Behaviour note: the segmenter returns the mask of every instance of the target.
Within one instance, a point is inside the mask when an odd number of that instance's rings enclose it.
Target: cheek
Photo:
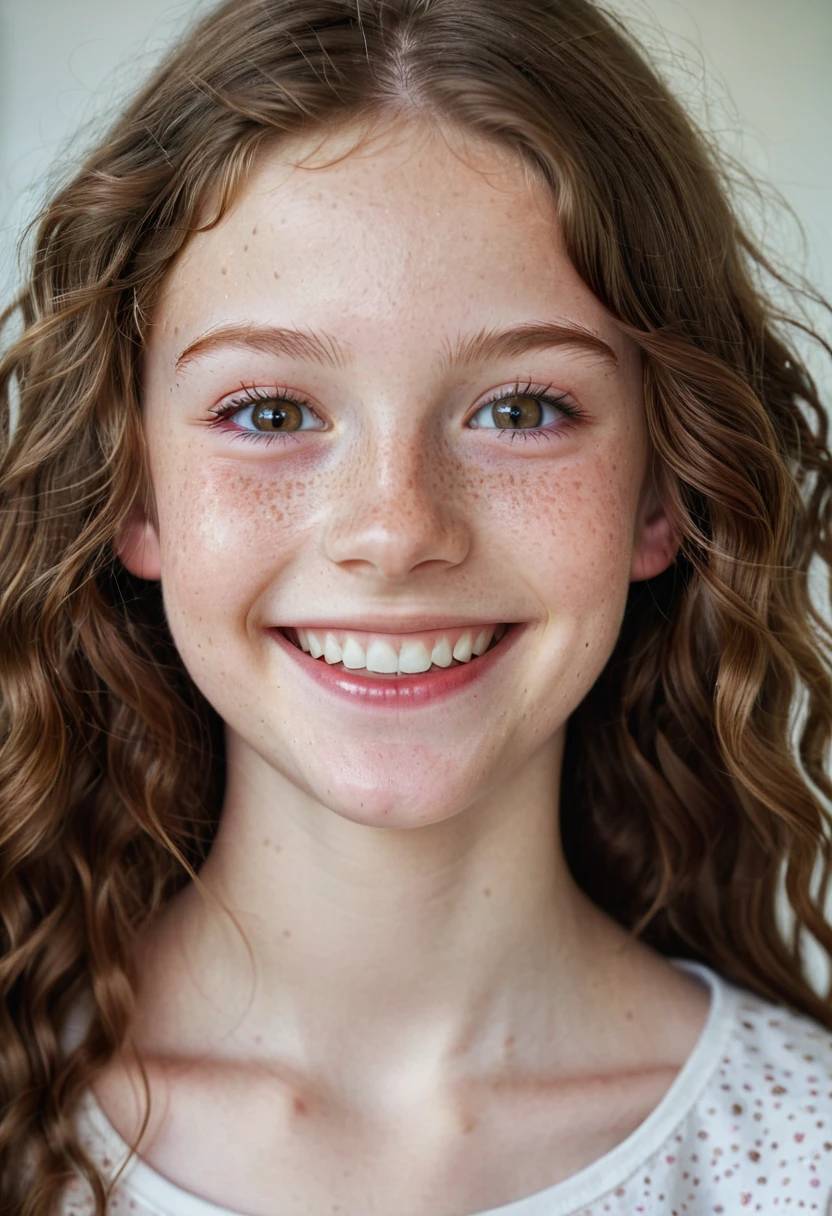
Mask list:
[[[620,460],[603,451],[584,455],[568,465],[529,461],[526,470],[493,474],[479,491],[490,526],[490,535],[497,540],[508,576],[519,579],[536,604],[541,624],[535,665],[541,676],[534,695],[540,699],[525,721],[525,727],[543,742],[581,703],[610,659],[620,632],[629,589],[637,489]]]
[[[239,466],[207,461],[196,467],[176,463],[154,474],[156,484],[166,488],[157,502],[162,559],[162,583],[169,615],[187,614],[191,619],[228,618],[229,614],[238,616],[238,625],[244,626],[244,612],[296,548],[309,527],[312,505],[321,494],[315,477],[287,476],[286,470],[270,472],[261,464],[248,470]]]
[[[489,546],[521,566],[530,585],[547,604],[570,598],[577,606],[594,607],[626,597],[631,562],[633,525],[636,507],[635,488],[631,478],[624,476],[617,460],[607,453],[587,454],[567,464],[532,459],[519,468],[495,470],[468,476],[468,489],[475,502]]]

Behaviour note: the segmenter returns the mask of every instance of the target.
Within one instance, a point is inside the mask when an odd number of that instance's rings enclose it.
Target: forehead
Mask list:
[[[355,127],[270,147],[221,224],[193,238],[168,277],[157,308],[156,338],[175,329],[191,337],[239,316],[255,323],[307,325],[337,333],[347,342],[395,332],[400,337],[418,330],[420,340],[438,345],[451,329],[461,331],[525,320],[569,318],[599,331],[616,349],[624,346],[617,327],[577,274],[566,253],[552,195],[538,174],[511,148],[449,128],[409,119],[364,132]]]

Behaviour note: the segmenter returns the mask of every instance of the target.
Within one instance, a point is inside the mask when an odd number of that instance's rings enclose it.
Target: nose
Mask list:
[[[366,447],[356,452],[347,469],[339,470],[326,539],[326,550],[328,558],[351,572],[400,585],[418,569],[453,567],[464,561],[472,542],[459,495],[459,479],[436,453],[428,453],[417,438],[405,439],[401,434],[377,441],[369,452]]]

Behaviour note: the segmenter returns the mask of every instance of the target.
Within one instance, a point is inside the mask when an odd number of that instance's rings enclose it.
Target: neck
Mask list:
[[[606,958],[623,957],[636,945],[589,903],[571,879],[562,854],[557,823],[560,755],[551,747],[475,804],[444,820],[413,829],[383,828],[354,823],[307,797],[251,753],[228,757],[230,777],[219,833],[200,877],[204,891],[186,889],[148,941],[148,986],[141,1003],[154,1011],[144,1022],[151,1052],[155,1040],[175,1038],[186,1055],[191,1040],[203,1050],[206,1034],[223,1039],[223,1051],[292,1060],[296,1067],[337,1075],[366,1091],[372,1077],[380,1092],[437,1088],[455,1072],[486,1072],[512,1042],[535,1026],[535,1039],[563,1045],[564,1057],[590,1029]],[[164,1002],[153,993],[164,975]],[[170,976],[181,976],[171,1001]]]

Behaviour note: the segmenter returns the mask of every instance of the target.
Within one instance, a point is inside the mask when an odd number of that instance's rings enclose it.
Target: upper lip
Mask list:
[[[399,617],[363,615],[351,619],[346,617],[319,619],[300,617],[273,627],[278,628],[302,628],[316,630],[333,630],[398,634],[412,632],[423,632],[466,627],[482,627],[510,623],[500,616],[461,615],[411,614]]]

